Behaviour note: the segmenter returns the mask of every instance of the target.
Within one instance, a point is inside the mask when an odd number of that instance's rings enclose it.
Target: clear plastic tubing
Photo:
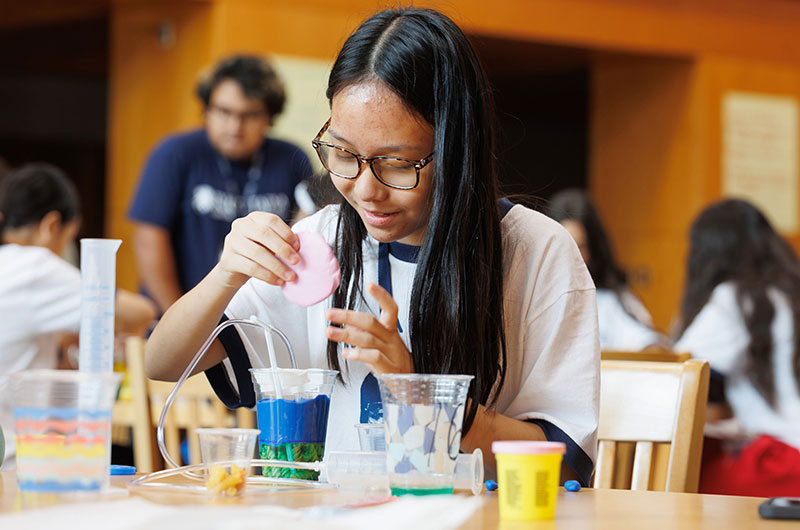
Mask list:
[[[195,355],[167,397],[160,416],[156,433],[157,443],[161,454],[167,464],[175,469],[179,467],[169,454],[165,444],[164,431],[164,425],[168,412],[183,384],[192,373],[201,359],[218,335],[227,327],[231,325],[248,325],[261,328],[267,332],[272,332],[277,334],[285,344],[289,355],[292,368],[297,368],[297,364],[293,349],[287,336],[276,328],[259,320],[253,316],[249,320],[235,319],[227,320],[216,327]],[[194,478],[203,478],[203,476],[186,469],[185,474]],[[240,335],[249,346],[253,349],[246,335]]]
[[[389,480],[386,468],[386,454],[382,452],[348,451],[330,451],[326,456],[324,462],[329,483],[342,487],[388,488]],[[476,449],[470,454],[459,454],[456,461],[454,488],[469,490],[475,495],[479,495],[482,490],[484,479],[484,469],[483,456],[480,449]]]

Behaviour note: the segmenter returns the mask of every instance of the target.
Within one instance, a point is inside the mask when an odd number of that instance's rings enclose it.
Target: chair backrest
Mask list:
[[[676,362],[683,363],[691,358],[691,354],[687,352],[676,352],[669,350],[657,348],[638,351],[628,351],[606,350],[601,351],[601,360],[647,361],[654,362]]]
[[[216,396],[205,376],[198,374],[187,379],[181,388],[167,415],[164,431],[166,448],[175,461],[184,464],[200,462],[199,445],[194,430],[199,427],[235,427],[252,428],[256,422],[253,411],[245,409],[229,410]],[[167,397],[174,387],[174,383],[155,381],[146,378],[144,366],[144,339],[130,336],[126,341],[126,361],[131,387],[131,402],[119,406],[119,418],[132,417],[130,421],[133,434],[134,458],[138,471],[150,472],[155,468],[163,467],[153,428],[158,422]],[[189,462],[183,461],[180,448],[182,434],[187,435]],[[114,410],[116,421],[118,409]]]
[[[709,376],[709,367],[707,361],[691,360],[681,363],[669,362],[617,361],[601,361],[601,382],[597,464],[593,483],[594,487],[682,492],[697,492]]]

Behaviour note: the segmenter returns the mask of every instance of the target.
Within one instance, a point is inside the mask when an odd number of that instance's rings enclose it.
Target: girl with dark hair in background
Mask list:
[[[800,396],[797,391],[800,378],[800,265],[795,254],[759,210],[742,200],[726,200],[709,207],[699,214],[692,226],[677,349],[709,361],[711,368],[725,376],[725,395],[736,419],[749,438],[747,445],[734,453],[705,451],[700,486],[701,492],[762,496],[800,496]]]
[[[286,303],[278,287],[295,275],[276,258],[295,264],[298,238],[277,216],[257,212],[234,222],[219,263],[209,275],[167,311],[148,342],[146,356],[148,373],[154,377],[176,379],[221,318],[259,317],[284,330],[303,366],[330,367],[342,371],[331,404],[326,450],[358,448],[354,423],[372,421],[381,404],[374,373],[401,372],[467,374],[475,376],[470,388],[461,447],[468,452],[479,446],[492,467],[491,442],[498,439],[563,440],[568,446],[562,478],[575,477],[588,484],[596,448],[599,366],[594,290],[583,262],[568,235],[546,216],[498,199],[491,92],[485,74],[466,36],[448,17],[427,9],[383,10],[365,21],[346,41],[331,71],[327,93],[332,114],[312,142],[342,200],[299,222],[294,230],[321,232],[334,249],[341,267],[342,283],[328,300],[306,309]],[[246,349],[235,333],[232,339],[217,340],[199,365],[228,406],[254,406],[255,398],[247,370],[260,354]],[[241,330],[263,345],[263,334]]]
[[[9,375],[14,372],[37,368],[56,368],[60,338],[64,334],[78,334],[80,320],[80,271],[60,257],[77,234],[80,223],[80,208],[76,188],[63,172],[53,166],[41,163],[24,165],[0,181],[0,422],[6,438],[6,457],[12,457],[14,452]],[[141,332],[155,318],[155,309],[147,299],[139,295],[119,290],[116,299],[116,314],[118,327],[128,332]],[[4,462],[4,469],[13,465],[13,459]]]
[[[652,320],[647,310],[641,302],[630,290],[626,274],[616,261],[609,238],[594,206],[584,191],[571,188],[558,193],[552,197],[548,210],[550,216],[564,226],[576,242],[595,284],[598,310],[600,345],[603,350],[624,350],[637,351],[653,345],[665,344],[666,339],[652,327]]]

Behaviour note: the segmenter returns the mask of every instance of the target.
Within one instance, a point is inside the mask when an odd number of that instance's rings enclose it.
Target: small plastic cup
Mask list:
[[[259,441],[259,455],[261,459],[303,462],[317,462],[323,460],[331,395],[338,372],[333,370],[311,369],[265,369],[250,369],[257,397],[257,423],[260,430]],[[265,466],[261,469],[264,477],[318,480],[320,472],[312,470]]]
[[[454,486],[454,476],[456,461],[459,453],[462,426],[468,388],[473,376],[463,375],[383,374],[378,377],[384,412],[387,467],[392,495],[423,495],[452,493]]]
[[[566,444],[558,442],[511,441],[496,441],[491,445],[497,463],[500,516],[501,520],[549,520],[554,518],[555,512],[562,457],[566,450]]]
[[[103,374],[66,370],[31,370],[11,374],[13,398],[13,414],[16,433],[17,485],[22,492],[64,493],[102,490],[108,483],[110,460],[110,432],[111,412],[117,389],[123,375],[112,373]]]
[[[201,456],[206,472],[206,485],[209,495],[216,497],[239,497],[244,493],[250,465],[254,455],[256,441],[259,433],[259,429],[217,428],[199,428],[194,430],[198,437]]]
[[[385,452],[386,448],[385,437],[385,429],[383,423],[362,423],[354,425],[358,432],[360,451],[379,452]]]

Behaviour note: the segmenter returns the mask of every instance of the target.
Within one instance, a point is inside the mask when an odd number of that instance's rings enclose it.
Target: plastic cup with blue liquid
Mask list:
[[[330,402],[337,371],[317,369],[282,369],[260,368],[250,370],[257,397],[257,422],[260,432],[258,442],[258,451],[260,459],[302,462],[317,462],[323,460]],[[315,480],[319,479],[319,471],[269,466],[262,469],[264,477]]]

